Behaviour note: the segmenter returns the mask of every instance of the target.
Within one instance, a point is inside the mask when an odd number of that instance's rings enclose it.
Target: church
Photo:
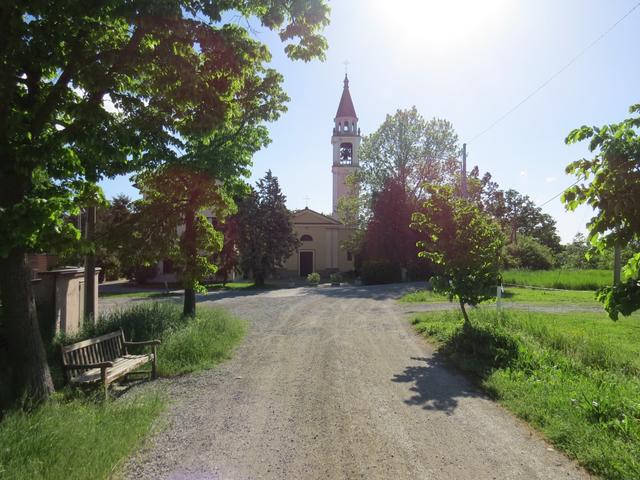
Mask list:
[[[345,180],[358,168],[358,157],[361,138],[358,120],[350,93],[348,76],[345,75],[343,90],[335,118],[331,139],[333,153],[332,158],[333,189],[332,204],[332,215],[328,216],[308,208],[295,211],[292,218],[294,230],[301,243],[299,247],[286,262],[281,276],[296,277],[305,277],[314,271],[326,276],[335,272],[348,272],[354,270],[354,255],[340,247],[341,242],[349,238],[352,229],[338,220],[337,210],[340,199],[352,194],[352,189]]]
[[[324,276],[337,272],[349,272],[354,270],[354,255],[340,247],[341,242],[349,238],[353,230],[338,220],[337,209],[340,199],[351,194],[352,189],[345,181],[358,167],[358,156],[361,138],[358,126],[358,120],[350,93],[348,76],[345,75],[343,91],[334,121],[331,140],[333,153],[332,169],[333,179],[333,196],[331,217],[308,208],[293,212],[292,219],[294,230],[301,244],[278,272],[278,277],[285,279],[293,279],[299,277],[306,277],[309,273],[317,272]],[[153,283],[176,282],[176,273],[171,260],[162,260],[156,266],[154,276],[149,281]],[[212,213],[205,210],[204,214],[213,221]],[[180,226],[178,233],[183,232]]]

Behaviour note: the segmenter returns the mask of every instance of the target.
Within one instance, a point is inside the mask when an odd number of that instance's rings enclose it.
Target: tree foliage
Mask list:
[[[284,263],[298,246],[299,242],[294,232],[290,213],[286,207],[286,198],[281,192],[277,178],[269,170],[264,177],[257,182],[257,188],[239,203],[237,218],[239,223],[239,234],[238,247],[240,255],[240,267],[245,274],[252,276],[257,286],[263,286],[266,279],[278,268],[282,267]]]
[[[474,306],[492,296],[491,289],[498,284],[503,242],[500,227],[489,215],[481,210],[474,202],[455,196],[450,186],[437,186],[429,185],[426,192],[427,196],[420,211],[414,213],[411,226],[423,235],[418,245],[421,250],[419,256],[431,262],[434,266],[436,273],[432,279],[434,291],[448,295],[450,299],[457,298],[466,322],[470,322],[465,309],[465,303]]]
[[[556,260],[553,251],[548,247],[542,244],[534,238],[525,235],[521,235],[517,243],[510,243],[504,246],[503,255],[505,268],[520,268],[534,270],[548,270],[552,268],[556,265]]]
[[[0,287],[13,364],[12,386],[16,394],[43,398],[51,394],[52,386],[38,329],[28,267],[24,257],[29,249],[45,249],[64,238],[77,241],[79,231],[65,219],[77,213],[80,206],[94,204],[101,194],[95,184],[102,178],[176,161],[195,146],[206,151],[211,133],[233,116],[237,105],[247,102],[259,108],[264,103],[249,94],[256,82],[279,82],[279,76],[265,66],[271,59],[266,46],[250,37],[250,25],[243,27],[232,19],[256,19],[270,29],[278,32],[289,58],[307,60],[325,55],[326,42],[319,32],[328,22],[328,7],[324,0],[218,1],[168,0],[160,2],[134,1],[91,2],[63,0],[54,3],[36,1],[10,2],[0,7],[0,60],[2,67],[0,84],[0,240]]]
[[[549,214],[543,213],[540,207],[536,206],[529,196],[520,193],[512,189],[504,191],[498,189],[485,203],[486,210],[498,220],[509,239],[510,243],[518,243],[518,235],[530,236],[556,253],[561,249],[560,238],[557,232],[555,220]]]
[[[364,258],[366,262],[377,261],[386,261],[399,272],[401,268],[415,270],[418,263],[416,242],[420,239],[419,233],[410,228],[411,216],[418,207],[418,202],[397,180],[389,178],[385,183],[381,191],[376,195],[373,207],[373,214],[366,228],[364,240]]]
[[[619,123],[596,127],[583,126],[570,132],[566,140],[568,144],[589,140],[589,150],[596,153],[592,159],[583,159],[570,163],[566,169],[567,173],[577,175],[578,182],[564,192],[562,199],[569,210],[575,210],[579,205],[586,204],[592,207],[595,213],[588,223],[588,238],[593,248],[601,252],[616,245],[625,246],[640,241],[640,151],[640,104],[630,106],[630,113],[635,115]],[[640,308],[640,252],[636,251],[626,264],[623,270],[628,281],[624,284],[607,287],[600,291],[598,297],[603,303],[611,318],[616,320],[619,314],[627,315]]]
[[[407,110],[397,110],[394,115],[388,115],[378,130],[363,139],[359,157],[360,167],[357,176],[362,192],[371,194],[382,190],[387,179],[392,179],[417,198],[421,198],[425,183],[444,183],[452,179],[459,167],[459,157],[458,137],[451,123],[447,120],[434,118],[426,121],[418,112],[415,106]]]

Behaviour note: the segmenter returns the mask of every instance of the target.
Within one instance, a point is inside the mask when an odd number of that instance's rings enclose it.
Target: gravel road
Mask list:
[[[445,366],[427,343],[413,332],[407,320],[407,308],[394,301],[408,287],[398,286],[282,289],[260,293],[222,292],[202,298],[203,304],[220,306],[251,322],[247,337],[231,360],[214,370],[171,380],[160,380],[145,387],[162,389],[174,400],[165,417],[164,427],[125,468],[127,478],[138,479],[559,479],[590,478],[584,472],[538,437],[535,433],[482,394],[459,374]]]

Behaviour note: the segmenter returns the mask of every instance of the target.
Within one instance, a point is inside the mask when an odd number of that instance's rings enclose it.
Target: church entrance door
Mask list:
[[[314,272],[314,264],[313,251],[299,251],[299,267],[301,277],[305,277],[309,274]]]

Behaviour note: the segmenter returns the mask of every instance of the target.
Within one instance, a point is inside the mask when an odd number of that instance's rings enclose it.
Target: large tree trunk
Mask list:
[[[48,398],[54,391],[53,384],[40,331],[31,280],[31,272],[27,260],[26,252],[21,249],[13,249],[6,258],[0,258],[0,285],[3,309],[3,320],[8,341],[9,367],[11,371],[12,387],[12,394],[15,399],[21,399],[24,395],[28,400],[37,402]]]
[[[84,320],[93,323],[96,321],[95,275],[96,263],[95,247],[94,243],[95,235],[97,207],[91,205],[87,210],[87,219],[86,223],[85,238],[93,250],[85,256],[84,270]]]
[[[183,273],[184,283],[184,294],[183,315],[188,316],[195,317],[196,313],[196,300],[195,291],[193,285],[197,251],[195,224],[195,211],[188,209],[185,216],[185,228],[183,246],[183,250],[185,270]]]

